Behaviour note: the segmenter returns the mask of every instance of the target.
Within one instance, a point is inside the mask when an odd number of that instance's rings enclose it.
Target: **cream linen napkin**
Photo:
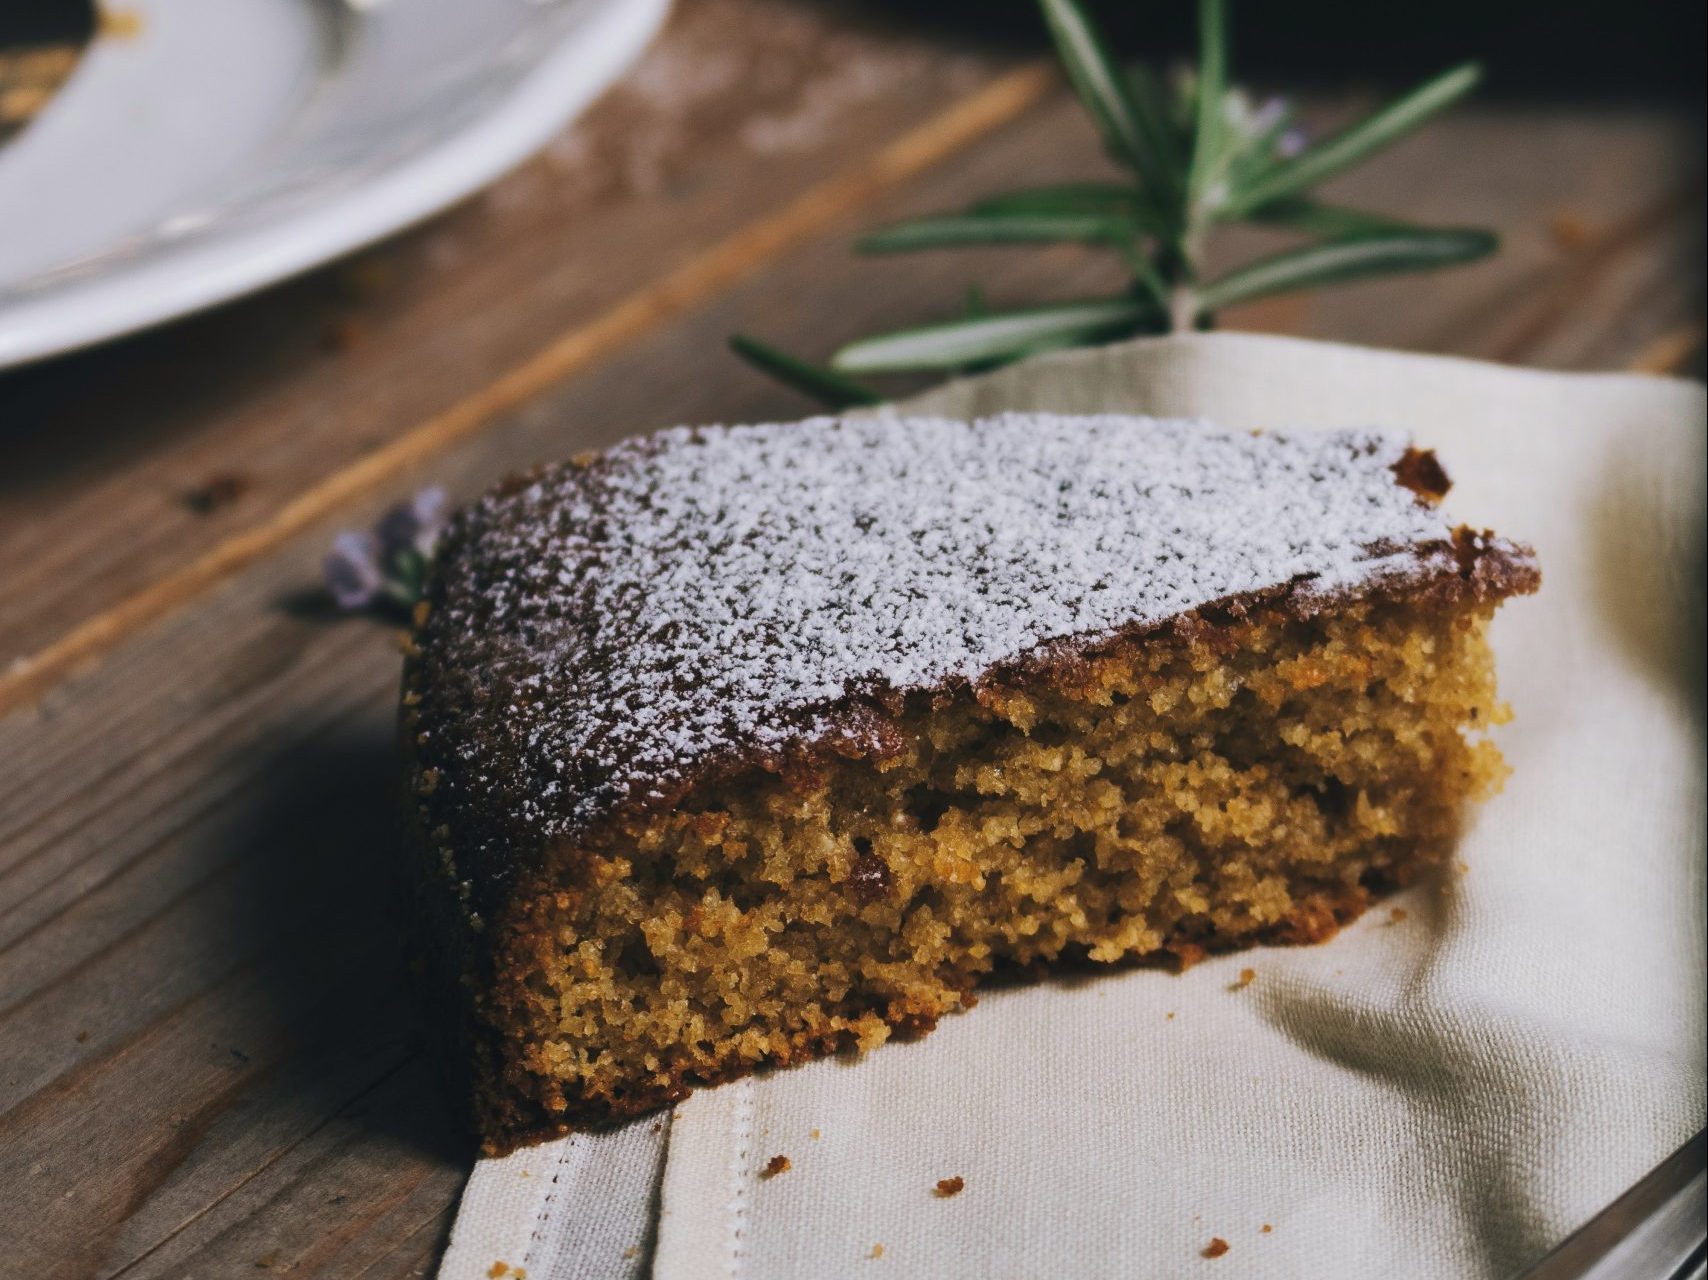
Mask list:
[[[703,1091],[677,1108],[669,1124],[577,1137],[476,1166],[441,1275],[456,1280],[524,1269],[531,1280],[654,1274],[664,1280],[857,1276],[1504,1276],[1539,1256],[1704,1123],[1703,388],[1646,377],[1565,375],[1255,336],[1206,334],[1047,357],[937,390],[907,407],[966,417],[1010,408],[1199,415],[1237,426],[1399,427],[1439,451],[1456,483],[1447,507],[1456,518],[1535,543],[1544,569],[1542,594],[1507,605],[1494,629],[1502,686],[1517,719],[1498,734],[1514,773],[1460,847],[1465,870],[1381,905],[1325,947],[1263,950],[1209,961],[1180,976],[1140,970],[997,991],[923,1040]],[[960,1176],[966,1190],[949,1200],[932,1194],[939,1179]],[[793,1167],[771,1180],[756,1175],[778,1153]]]

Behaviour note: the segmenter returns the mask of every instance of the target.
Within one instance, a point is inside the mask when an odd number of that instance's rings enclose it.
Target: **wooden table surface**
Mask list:
[[[855,334],[952,312],[975,279],[1000,303],[1108,288],[1114,265],[1089,248],[943,253],[902,260],[855,260],[847,244],[858,228],[1021,184],[1104,173],[1093,136],[1047,63],[1031,53],[979,51],[833,7],[774,0],[684,0],[665,35],[623,85],[525,167],[451,213],[373,250],[212,314],[0,379],[0,1156],[0,1276],[427,1275],[442,1247],[471,1158],[424,1054],[389,905],[396,638],[382,623],[331,618],[313,594],[328,539],[429,481],[467,496],[514,467],[668,423],[800,416],[809,406],[728,356],[725,336],[741,328],[816,357]],[[1467,270],[1254,305],[1224,317],[1229,325],[1566,368],[1696,371],[1700,366],[1702,171],[1694,123],[1656,108],[1468,107],[1340,183],[1336,194],[1422,220],[1492,225],[1506,237],[1501,255]],[[1310,118],[1331,123],[1365,99],[1353,92],[1308,100]]]

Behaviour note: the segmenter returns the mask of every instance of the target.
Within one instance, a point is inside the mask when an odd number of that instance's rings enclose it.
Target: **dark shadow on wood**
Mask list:
[[[456,1115],[429,1049],[422,1005],[409,962],[400,875],[401,836],[396,793],[398,765],[388,717],[368,715],[282,753],[236,837],[253,843],[239,873],[236,908],[252,915],[254,932],[279,936],[258,963],[270,1016],[287,1047],[287,1060],[269,1074],[302,1081],[325,1109],[324,1122],[352,1122],[417,1157],[463,1166],[473,1157],[473,1144]],[[376,1086],[399,1074],[407,1076],[408,1105]],[[289,1056],[325,1065],[311,1072],[293,1071]]]

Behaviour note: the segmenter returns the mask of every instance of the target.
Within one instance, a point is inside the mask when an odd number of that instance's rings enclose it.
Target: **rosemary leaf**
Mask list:
[[[1197,211],[1206,205],[1224,160],[1226,122],[1224,117],[1228,58],[1225,0],[1199,0],[1199,50],[1192,155],[1188,183],[1188,209]]]
[[[1278,253],[1242,267],[1199,291],[1197,298],[1201,316],[1231,304],[1271,294],[1384,274],[1426,270],[1472,261],[1496,250],[1499,239],[1492,233],[1470,229],[1415,229],[1350,237]]]
[[[1088,212],[1047,213],[1019,210],[987,211],[919,218],[880,228],[856,241],[856,250],[865,253],[902,252],[936,248],[1062,242],[1129,243],[1144,230],[1126,215]]]
[[[1163,318],[1160,309],[1148,298],[1120,297],[1082,301],[954,320],[860,339],[838,351],[832,358],[833,368],[850,372],[895,372],[955,369],[988,361],[1017,357],[1048,346],[1107,340],[1157,326]]]
[[[1168,95],[1157,75],[1148,67],[1141,64],[1130,67],[1127,72],[1128,95],[1134,109],[1137,121],[1156,162],[1159,196],[1180,195],[1186,188],[1186,166],[1181,139],[1173,119]]]
[[[1399,138],[1471,91],[1481,78],[1481,68],[1469,62],[1436,77],[1371,116],[1311,146],[1289,160],[1272,167],[1232,194],[1222,210],[1223,217],[1242,217],[1274,201],[1300,193],[1351,166]]]
[[[1103,37],[1077,0],[1038,0],[1068,78],[1086,110],[1096,124],[1112,157],[1136,171],[1149,187],[1162,189],[1160,166],[1150,150],[1137,108],[1129,95],[1127,81]]]
[[[1291,106],[1283,104],[1276,118],[1262,133],[1239,146],[1230,160],[1226,173],[1226,180],[1230,189],[1238,189],[1277,163],[1277,153],[1283,137],[1297,126]]]
[[[729,339],[730,348],[739,356],[778,381],[833,408],[882,403],[883,398],[875,389],[835,371],[807,363],[745,335],[736,334]]]
[[[1156,303],[1159,313],[1166,314],[1170,305],[1171,291],[1151,257],[1137,244],[1130,243],[1119,247],[1132,275],[1136,289],[1142,290]]]
[[[1249,215],[1249,221],[1275,226],[1326,239],[1337,239],[1415,229],[1415,225],[1385,215],[1317,202],[1300,196],[1269,204]]]
[[[961,375],[974,375],[989,372],[1037,355],[1056,350],[1070,349],[1083,345],[1083,341],[1071,334],[1036,341],[1001,355],[961,366],[955,371]]]

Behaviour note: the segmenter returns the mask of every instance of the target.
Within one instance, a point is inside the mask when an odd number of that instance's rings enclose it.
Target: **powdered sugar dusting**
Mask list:
[[[584,465],[562,464],[500,489],[464,512],[446,542],[423,644],[424,756],[454,764],[460,791],[503,825],[546,836],[582,828],[623,804],[662,796],[717,758],[767,756],[850,730],[831,705],[850,695],[971,681],[1059,640],[1095,638],[1164,620],[1226,598],[1291,583],[1328,597],[1389,577],[1453,567],[1448,522],[1394,480],[1407,439],[1364,431],[1256,435],[1181,421],[1015,414],[971,423],[881,416],[761,426],[676,429],[622,444]]]

